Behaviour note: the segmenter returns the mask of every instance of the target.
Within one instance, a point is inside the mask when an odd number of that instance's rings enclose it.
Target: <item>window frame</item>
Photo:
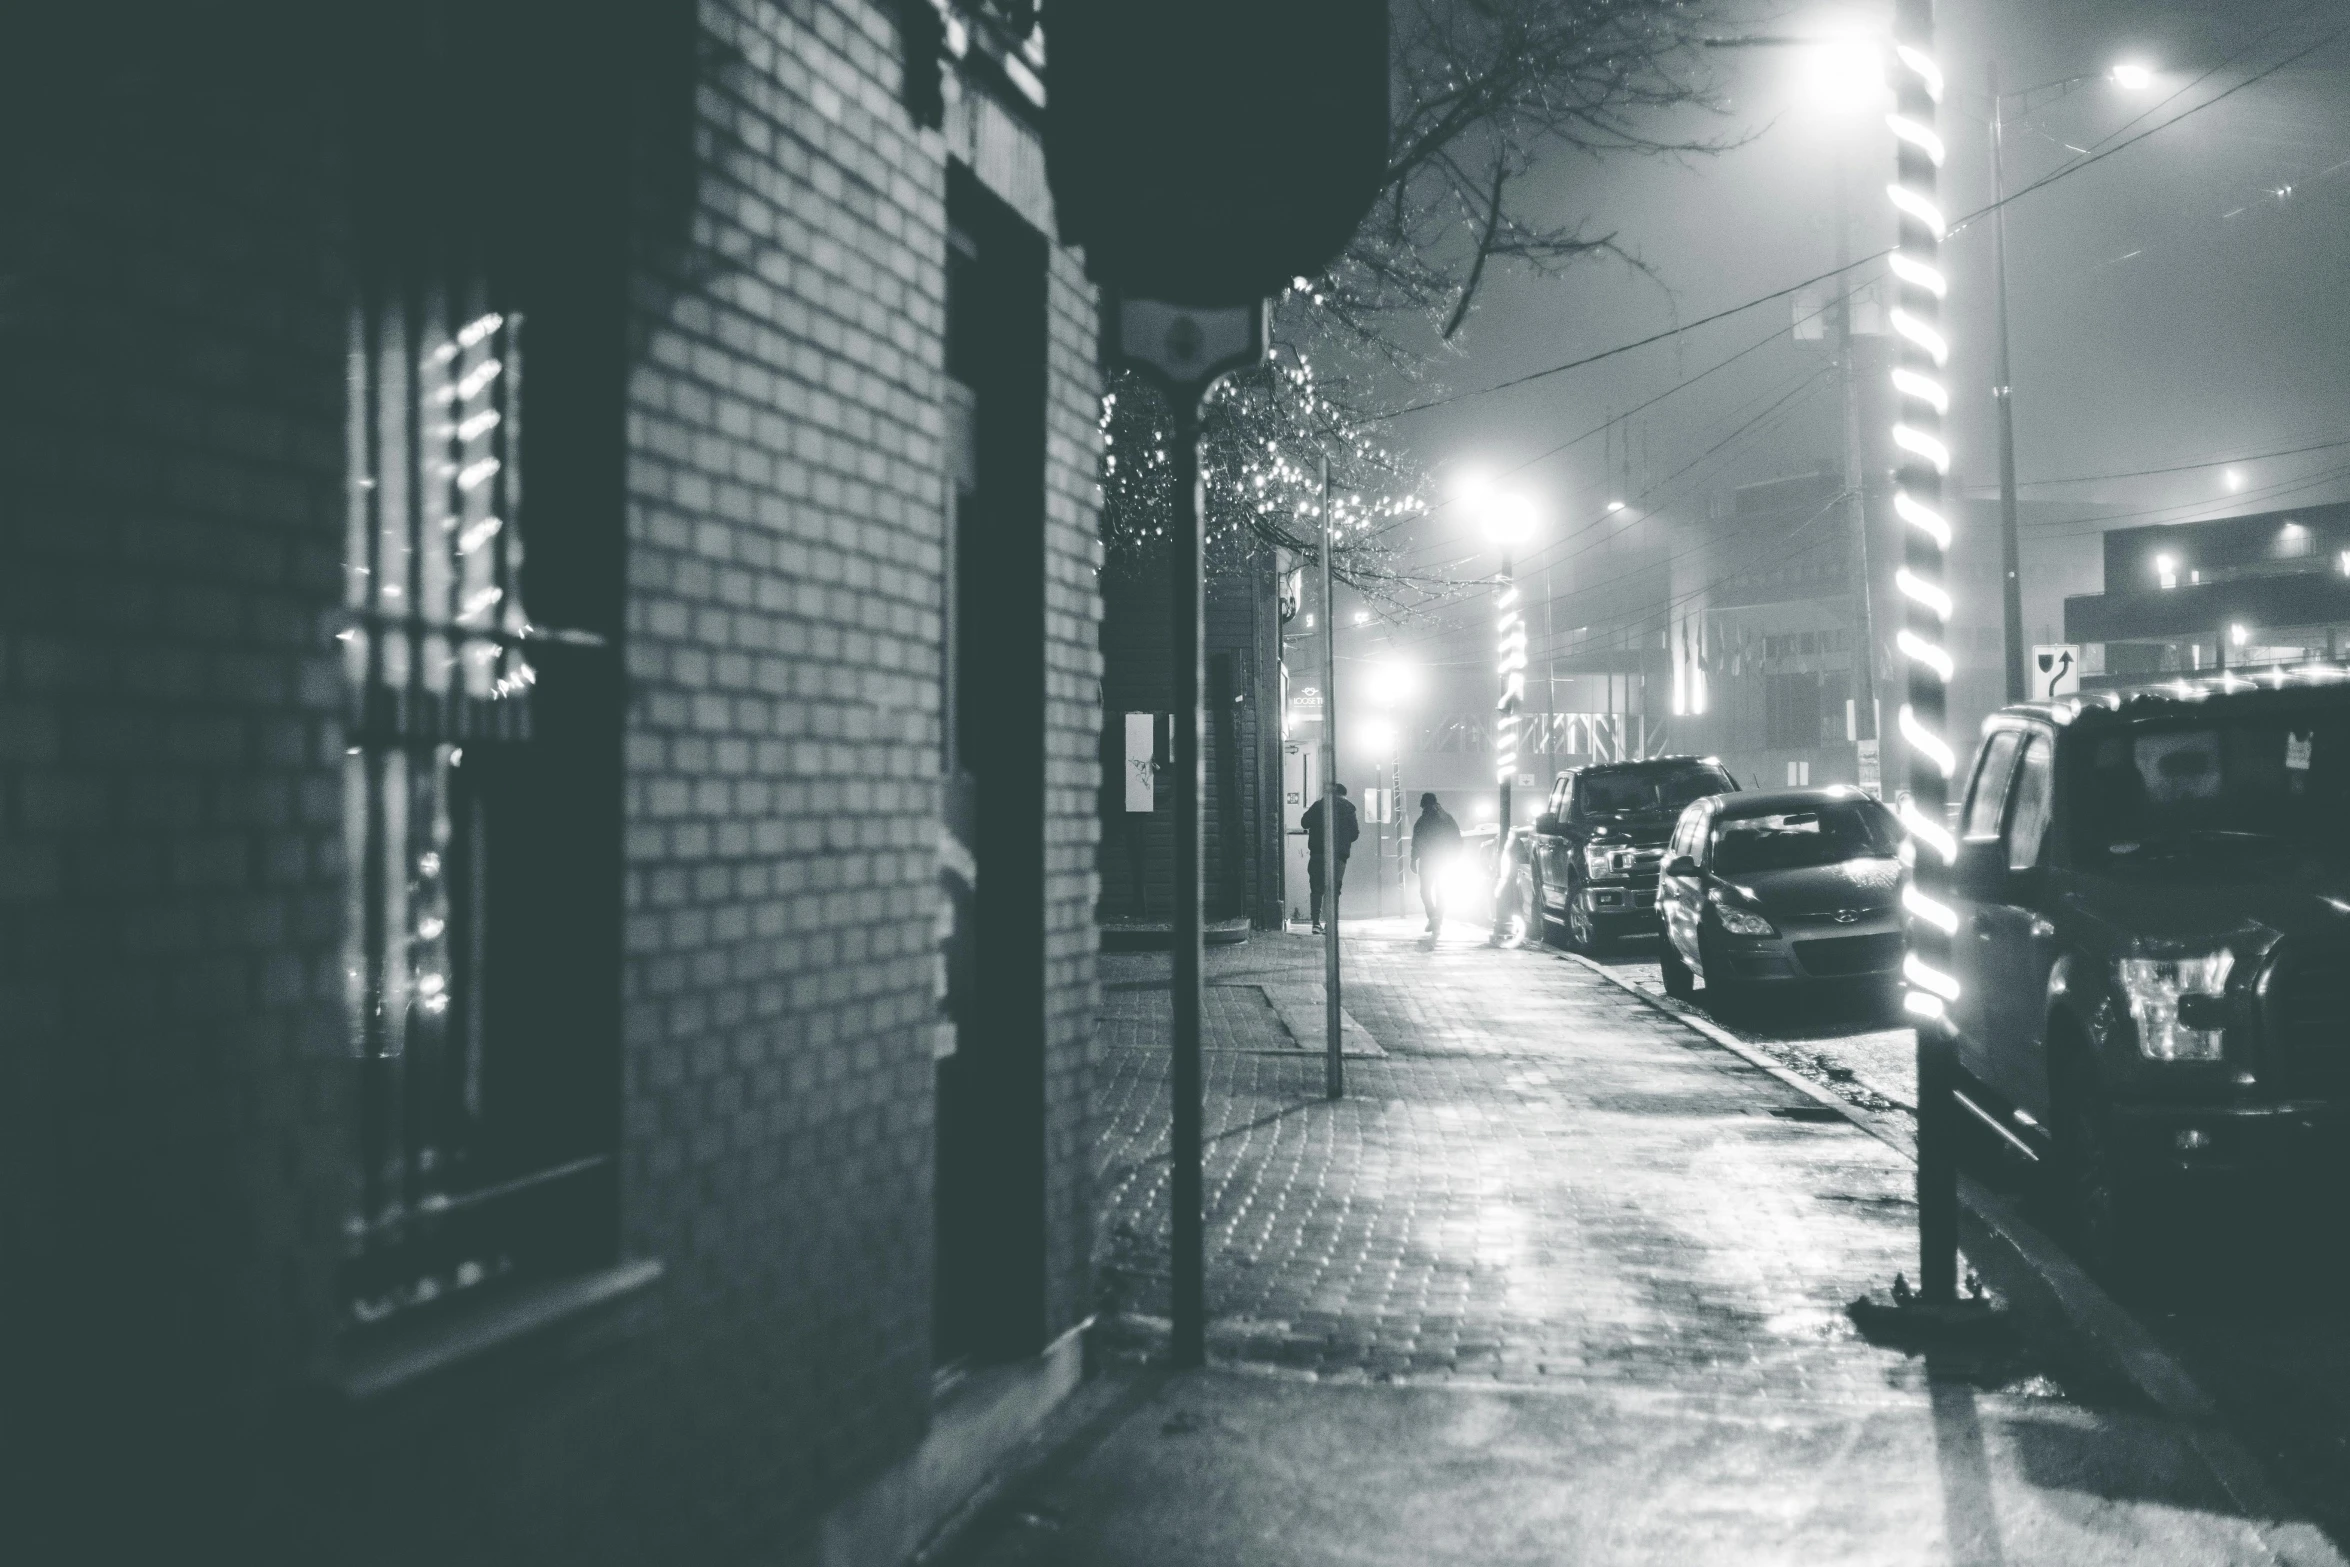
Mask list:
[[[345,839],[349,849],[345,978],[352,1054],[357,1068],[358,1155],[338,1295],[344,1326],[361,1331],[436,1314],[497,1284],[552,1278],[609,1265],[617,1250],[618,1071],[615,1053],[607,1083],[594,1070],[605,1058],[547,983],[582,926],[597,929],[595,912],[560,908],[581,892],[537,876],[577,806],[545,811],[544,791],[560,779],[586,791],[593,765],[574,767],[620,714],[598,704],[611,651],[600,634],[533,626],[523,609],[525,501],[521,486],[523,318],[494,304],[484,276],[431,283],[405,279],[363,286],[353,302],[345,652]],[[607,856],[574,843],[568,851],[591,881]],[[445,999],[426,1019],[415,997]]]
[[[2007,800],[2022,747],[2023,728],[2011,725],[1997,728],[1986,738],[1979,754],[1963,800],[1959,823],[1959,836],[1961,842],[1998,842],[2003,836]],[[1977,832],[1973,825],[1986,776],[1994,764],[1994,754],[2002,752],[1996,813],[1989,831]]]
[[[2050,833],[2056,813],[2055,737],[2037,729],[2027,730],[2011,771],[2000,834],[2010,871],[2031,870],[2042,864],[2051,844]],[[2041,815],[2029,854],[2019,858],[2016,829],[2025,799],[2025,781],[2036,757],[2045,760],[2040,769],[2043,791]]]

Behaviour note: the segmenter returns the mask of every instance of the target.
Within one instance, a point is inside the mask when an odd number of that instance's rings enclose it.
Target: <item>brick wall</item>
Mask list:
[[[1203,700],[1209,708],[1201,746],[1207,780],[1202,799],[1204,910],[1208,919],[1247,918],[1261,925],[1278,905],[1280,872],[1279,737],[1279,635],[1271,600],[1271,560],[1261,554],[1246,568],[1213,569],[1205,583]],[[1143,569],[1120,574],[1108,580],[1101,640],[1104,661],[1102,757],[1110,768],[1122,767],[1124,711],[1168,711],[1173,701],[1172,631],[1165,571]],[[1173,818],[1164,811],[1127,814],[1121,788],[1104,791],[1100,807],[1107,825],[1100,856],[1104,920],[1164,922],[1172,916]],[[1232,687],[1218,697],[1220,678]]]
[[[1101,383],[1097,355],[1097,303],[1073,256],[1055,249],[1050,271],[1047,441],[1047,829],[1046,1177],[1048,1210],[1046,1311],[1049,1330],[1066,1330],[1091,1310],[1090,1264],[1095,1208],[1091,1076],[1099,1001],[1095,972],[1101,772],[1098,739],[1103,718],[1103,662],[1099,647],[1101,547],[1098,535]]]
[[[895,33],[878,7],[708,5],[704,26],[736,62],[702,92],[700,133],[713,148],[694,220],[694,249],[727,259],[690,292],[643,292],[630,404],[628,615],[625,1233],[630,1250],[672,1257],[675,1305],[714,1324],[675,1369],[684,1383],[714,1393],[745,1375],[802,1418],[776,1421],[768,1435],[803,1494],[867,1471],[919,1433],[927,1410],[929,1122],[941,526],[939,386],[944,264],[943,168],[895,102]]]
[[[340,673],[325,612],[340,596],[343,322],[335,272],[334,163],[320,96],[302,84],[265,92],[282,44],[259,21],[192,13],[150,38],[155,54],[111,50],[68,17],[23,15],[0,33],[0,416],[0,1256],[0,1334],[11,1375],[0,1396],[52,1462],[102,1455],[125,1472],[157,1459],[152,1505],[209,1517],[207,1458],[257,1438],[262,1396],[324,1358],[333,1321],[332,1258],[351,1171],[338,986]],[[10,1465],[28,1501],[54,1494],[58,1470]],[[12,1532],[41,1515],[11,1506]]]
[[[859,0],[702,0],[698,77],[671,106],[693,178],[644,190],[626,321],[623,595],[624,959],[610,985],[622,1009],[621,1253],[667,1270],[630,1329],[541,1356],[458,1365],[417,1391],[354,1407],[336,1395],[335,1262],[352,1182],[352,1077],[335,966],[340,940],[342,413],[349,238],[328,41],[303,32],[103,33],[18,57],[68,62],[0,196],[0,407],[0,1076],[7,1353],[13,1379],[40,1360],[48,1416],[80,1418],[90,1450],[59,1444],[53,1476],[139,1490],[184,1548],[240,1536],[245,1560],[799,1560],[824,1509],[911,1448],[927,1424],[942,519],[941,389],[948,133],[916,128],[903,106],[895,9]],[[1087,1309],[1098,703],[1094,302],[1071,256],[1051,256],[1046,528],[1045,1333],[1072,1327]],[[1004,198],[1032,211],[1039,185],[1010,118],[959,96],[997,167],[1029,170]]]

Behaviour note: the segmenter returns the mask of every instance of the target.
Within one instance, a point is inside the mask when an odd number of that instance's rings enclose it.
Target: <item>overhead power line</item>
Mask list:
[[[1632,341],[1483,387],[1431,398],[1365,418],[1365,422],[1377,422],[1511,390],[1648,347],[1792,295],[1878,261],[1892,252],[1888,247],[1838,267],[1712,313]],[[2071,163],[2003,197],[1951,220],[1948,227],[1952,235],[1991,213],[2050,186],[2191,117],[2293,65],[2344,37],[2349,28],[2330,33],[2249,77],[2147,129]]]

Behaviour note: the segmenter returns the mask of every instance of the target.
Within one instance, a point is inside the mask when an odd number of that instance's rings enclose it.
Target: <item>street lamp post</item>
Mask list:
[[[1987,65],[1993,205],[1994,309],[1996,324],[1996,376],[1993,394],[1996,411],[2001,534],[2003,653],[2006,701],[2019,703],[2027,696],[2020,583],[2020,543],[2015,470],[2006,265],[2002,99],[1997,61]]]
[[[1946,567],[1954,532],[1942,505],[1952,455],[1944,437],[1948,344],[1942,326],[1948,284],[1941,253],[1946,227],[1938,185],[1945,149],[1935,125],[1945,80],[1933,56],[1933,0],[1898,0],[1894,43],[1899,69],[1895,109],[1889,121],[1897,139],[1896,181],[1888,190],[1898,220],[1898,241],[1890,263],[1900,302],[1890,318],[1897,334],[1894,505],[1904,527],[1904,564],[1896,583],[1906,601],[1898,645],[1907,662],[1907,698],[1897,715],[1907,754],[1908,797],[1900,806],[1914,864],[1903,895],[1908,937],[1905,1008],[1915,1020],[1920,1293],[1927,1306],[1943,1310],[1956,1305],[1957,1207],[1955,1060],[1949,1005],[1960,997],[1951,951],[1958,924],[1949,874],[1958,853],[1943,810],[1960,762],[1946,734],[1948,685],[1955,667],[1945,643],[1954,608]]]
[[[1336,607],[1334,602],[1332,557],[1335,533],[1332,516],[1332,488],[1328,456],[1324,454],[1320,464],[1321,582],[1324,623],[1322,645],[1323,722],[1322,727],[1322,810],[1321,821],[1325,892],[1322,914],[1325,998],[1325,1095],[1330,1101],[1344,1097],[1343,1081],[1339,889],[1346,846],[1338,841],[1335,649]]]
[[[2021,702],[2029,696],[2020,583],[2020,534],[2013,427],[2004,177],[2004,105],[2008,100],[2027,101],[2033,93],[2053,90],[2059,96],[2094,78],[2079,76],[2011,93],[2003,93],[1996,59],[1986,63],[1990,165],[1992,178],[1993,308],[1996,327],[1994,403],[1996,411],[2000,510],[2004,685],[2006,701]],[[2114,66],[2107,76],[2126,91],[2137,91],[2152,85],[2152,73],[2142,65],[2126,63]]]

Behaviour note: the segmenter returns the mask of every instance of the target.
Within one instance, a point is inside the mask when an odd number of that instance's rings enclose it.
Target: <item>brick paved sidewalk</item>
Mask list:
[[[1348,1061],[1349,1098],[1323,1102],[1319,1054],[1289,1038],[1261,987],[1318,982],[1318,943],[1277,935],[1209,953],[1206,1062],[1211,1348],[1219,1359],[1285,1366],[1339,1379],[1607,1380],[1668,1384],[1699,1369],[1722,1395],[1879,1381],[1881,1369],[1840,1352],[1847,1301],[1911,1265],[1910,1169],[1897,1156],[1786,1087],[1641,1006],[1589,971],[1546,955],[1461,945],[1425,952],[1403,922],[1378,922],[1350,940],[1345,1005],[1387,1055]],[[1155,954],[1106,956],[1101,1100],[1104,1308],[1145,1333],[1167,1314],[1167,958]]]
[[[1317,982],[1318,943],[1270,935],[1208,954],[1206,1160],[1211,1370],[1140,1389],[1084,1427],[958,1558],[994,1566],[1490,1563],[2263,1563],[2339,1559],[2301,1551],[2308,1525],[2243,1518],[2183,1427],[2152,1409],[2087,1354],[2028,1330],[1988,1357],[1928,1360],[1862,1340],[1845,1314],[1848,1301],[1914,1265],[1912,1169],[1899,1153],[1581,966],[1540,951],[1426,950],[1402,921],[1353,927],[1344,1004],[1383,1055],[1348,1059],[1349,1097],[1323,1101],[1318,1039],[1293,1039],[1272,997]],[[1163,1339],[1167,1289],[1167,962],[1163,955],[1106,956],[1100,1080],[1103,1342],[1144,1352]]]

